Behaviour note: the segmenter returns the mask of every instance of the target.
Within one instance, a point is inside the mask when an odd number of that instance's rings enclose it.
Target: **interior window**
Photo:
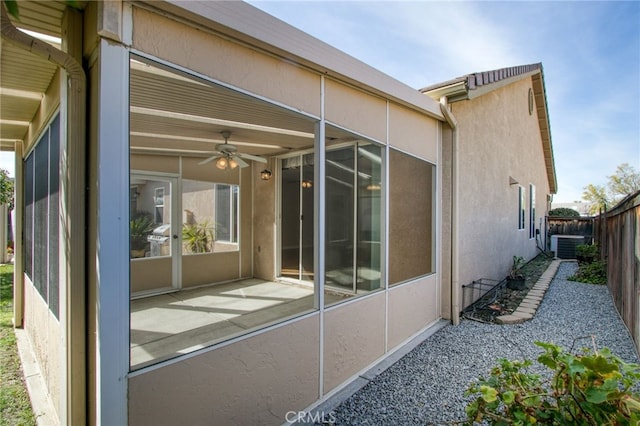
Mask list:
[[[234,250],[238,250],[238,214],[239,186],[184,179],[182,183],[182,208],[184,213],[182,229],[183,254],[211,253]]]

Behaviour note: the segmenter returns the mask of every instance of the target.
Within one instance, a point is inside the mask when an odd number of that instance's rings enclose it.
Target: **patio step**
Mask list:
[[[536,312],[546,292],[562,261],[558,259],[554,259],[545,272],[540,277],[536,283],[529,291],[516,310],[510,314],[497,317],[496,320],[499,324],[518,324],[532,319]]]

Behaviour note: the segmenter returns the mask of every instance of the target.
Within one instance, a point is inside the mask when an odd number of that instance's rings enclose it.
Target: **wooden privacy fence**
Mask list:
[[[638,311],[640,306],[640,190],[623,200],[610,211],[596,217],[594,225],[594,238],[600,249],[601,258],[607,261],[607,283],[617,309],[630,331],[636,346],[640,351],[640,328]]]
[[[549,237],[553,235],[577,235],[586,237],[585,242],[590,243],[593,236],[593,229],[594,217],[564,217],[548,216],[547,221],[548,233]]]

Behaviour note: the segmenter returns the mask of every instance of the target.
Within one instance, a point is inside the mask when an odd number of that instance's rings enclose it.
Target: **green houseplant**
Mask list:
[[[210,226],[208,222],[202,222],[204,223],[184,224],[182,232],[183,243],[187,251],[191,253],[204,253],[211,252],[214,239],[214,228]]]
[[[526,264],[525,259],[521,256],[513,256],[513,262],[509,273],[507,279],[507,288],[514,290],[523,290],[525,287],[525,277],[522,273],[521,269]]]
[[[155,224],[149,214],[139,213],[130,220],[130,246],[131,258],[135,258],[144,257],[148,246],[148,237],[153,231]]]

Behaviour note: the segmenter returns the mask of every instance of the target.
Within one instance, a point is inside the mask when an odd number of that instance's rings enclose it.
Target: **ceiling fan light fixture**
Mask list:
[[[237,168],[239,164],[233,159],[231,157],[228,161],[228,164],[231,169],[233,169]]]
[[[229,166],[229,162],[226,157],[221,157],[217,159],[215,163],[216,167],[221,170],[226,170]]]

